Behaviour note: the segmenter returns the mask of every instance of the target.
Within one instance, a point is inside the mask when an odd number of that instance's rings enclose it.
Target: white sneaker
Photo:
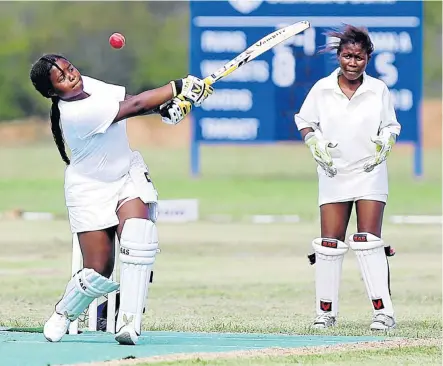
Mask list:
[[[328,314],[323,314],[318,316],[317,316],[314,321],[313,328],[318,329],[325,329],[334,326],[336,322],[336,318],[335,317]]]
[[[369,328],[372,330],[386,330],[393,329],[396,327],[396,323],[394,318],[390,316],[386,315],[382,313],[378,313],[373,317],[373,321]]]
[[[115,337],[115,340],[119,343],[123,345],[134,345],[136,344],[138,340],[138,335],[131,323],[128,325],[124,325],[118,332]]]
[[[45,324],[43,331],[44,336],[48,341],[53,342],[59,342],[66,333],[68,329],[71,322],[64,313],[63,315],[54,312]]]

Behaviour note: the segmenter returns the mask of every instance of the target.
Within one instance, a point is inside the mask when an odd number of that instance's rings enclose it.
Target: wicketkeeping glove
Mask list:
[[[315,132],[309,132],[305,137],[305,143],[309,148],[314,158],[317,163],[325,172],[328,177],[333,177],[337,174],[337,170],[333,164],[332,158],[328,150],[328,149],[337,147],[338,143],[334,142],[324,139],[324,138],[320,130],[315,130]]]
[[[371,172],[374,168],[376,166],[380,164],[387,159],[392,149],[392,148],[396,141],[396,134],[392,133],[388,130],[382,130],[379,136],[371,137],[371,141],[376,144],[376,152],[373,158],[372,158],[367,162],[365,163],[363,168],[365,172]]]
[[[172,86],[173,90],[174,98],[180,94],[186,99],[193,103],[195,106],[199,107],[206,98],[210,96],[213,92],[213,88],[202,80],[198,78],[191,75],[186,76],[188,77],[182,79],[176,80],[170,82]]]
[[[175,125],[182,121],[192,110],[192,104],[189,100],[185,100],[183,96],[179,95],[179,96],[174,98],[161,106],[160,105],[159,113],[162,118],[162,122],[168,124]]]

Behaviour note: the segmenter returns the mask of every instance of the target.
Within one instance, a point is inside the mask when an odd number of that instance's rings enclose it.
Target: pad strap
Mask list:
[[[158,236],[155,224],[148,220],[135,218],[127,219],[121,234],[120,245],[120,259],[123,263],[134,264],[153,265],[158,248]]]

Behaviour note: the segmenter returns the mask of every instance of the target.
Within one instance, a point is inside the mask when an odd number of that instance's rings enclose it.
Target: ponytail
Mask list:
[[[57,67],[63,74],[63,70],[57,65],[56,61],[59,59],[65,59],[62,55],[49,54],[41,57],[32,67],[30,73],[30,78],[37,91],[44,97],[52,100],[52,105],[50,113],[51,129],[55,143],[64,162],[68,165],[71,163],[65,149],[65,143],[62,132],[60,122],[60,111],[58,106],[59,98],[53,95],[53,87],[49,75],[52,67]]]
[[[65,147],[65,142],[62,133],[60,122],[60,111],[58,107],[59,97],[52,97],[52,105],[50,115],[51,125],[51,129],[55,143],[59,151],[60,155],[64,162],[68,165],[70,164],[70,160],[66,152]]]

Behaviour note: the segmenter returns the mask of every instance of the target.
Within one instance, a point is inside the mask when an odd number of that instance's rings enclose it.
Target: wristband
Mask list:
[[[173,91],[173,96],[175,97],[180,94],[181,94],[183,85],[183,83],[182,79],[177,79],[179,80],[174,80],[169,83],[171,84]]]

